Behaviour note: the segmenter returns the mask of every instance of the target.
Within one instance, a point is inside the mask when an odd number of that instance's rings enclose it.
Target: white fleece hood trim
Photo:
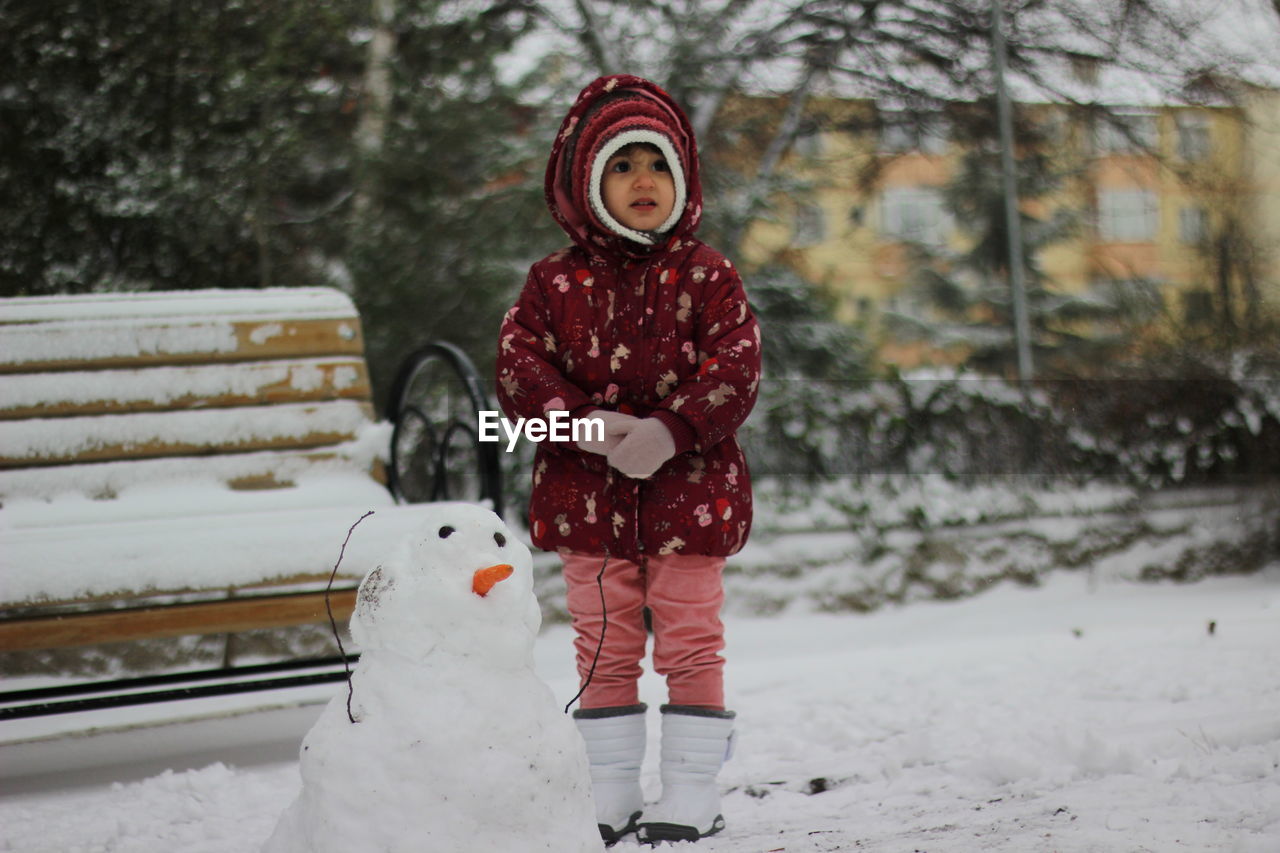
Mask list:
[[[625,146],[635,143],[648,143],[657,147],[668,164],[673,178],[675,196],[671,214],[653,233],[664,233],[672,229],[683,215],[686,197],[684,170],[683,165],[675,148],[666,136],[655,131],[644,129],[635,129],[622,132],[605,143],[591,165],[587,195],[594,214],[610,231],[632,241],[646,245],[654,245],[655,241],[651,233],[628,228],[616,220],[605,208],[601,190],[604,170],[610,158]]]

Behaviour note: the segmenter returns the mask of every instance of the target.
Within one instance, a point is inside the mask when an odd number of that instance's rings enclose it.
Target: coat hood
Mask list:
[[[545,197],[552,215],[576,244],[592,254],[646,255],[673,239],[692,235],[701,220],[702,200],[696,143],[690,122],[671,96],[650,81],[629,74],[600,77],[582,90],[563,122],[553,144],[545,176]],[[630,230],[609,216],[600,197],[600,182],[606,160],[630,141],[654,144],[666,155],[677,189],[672,215],[657,233]]]

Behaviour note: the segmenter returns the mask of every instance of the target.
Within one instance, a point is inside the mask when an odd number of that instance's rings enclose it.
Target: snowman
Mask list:
[[[263,853],[474,853],[478,851],[574,853],[603,850],[591,796],[585,749],[576,729],[533,669],[533,644],[542,617],[532,589],[531,553],[492,512],[471,504],[443,503],[426,507],[424,523],[361,582],[350,629],[363,654],[351,680],[351,692],[334,698],[304,739],[300,754],[302,792],[280,819]]]

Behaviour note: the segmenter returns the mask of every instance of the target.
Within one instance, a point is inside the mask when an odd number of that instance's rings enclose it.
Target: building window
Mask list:
[[[926,115],[899,110],[885,110],[880,113],[881,123],[880,149],[885,153],[905,153],[915,151],[926,154],[937,155],[944,154],[947,146],[947,132],[945,123],[940,116]]]
[[[1202,288],[1193,288],[1182,293],[1182,304],[1184,321],[1188,324],[1193,326],[1206,324],[1212,320],[1214,315],[1214,309],[1213,298],[1209,290]]]
[[[1100,190],[1098,197],[1098,232],[1101,240],[1111,242],[1154,242],[1158,227],[1158,199],[1156,193],[1150,190],[1128,189],[1124,190]]]
[[[1139,277],[1137,278],[1111,278],[1095,280],[1092,284],[1092,294],[1104,303],[1120,309],[1134,319],[1154,319],[1166,310],[1166,300],[1163,291],[1164,283],[1157,279]]]
[[[902,187],[885,189],[881,201],[881,230],[883,235],[891,239],[907,242],[916,242],[935,246],[944,244],[951,227],[951,217],[945,208],[941,189],[930,187]]]
[[[1097,120],[1095,137],[1097,152],[1101,154],[1124,153],[1138,153],[1155,150],[1158,140],[1157,116],[1152,112],[1142,111],[1130,111],[1101,116]]]
[[[1202,112],[1194,111],[1181,111],[1176,115],[1177,138],[1177,150],[1179,158],[1188,162],[1198,162],[1208,158],[1210,151],[1210,133],[1208,117]]]
[[[792,149],[797,156],[804,159],[814,159],[820,157],[823,152],[823,139],[821,134],[815,126],[803,129],[797,133],[792,143]]]
[[[1099,70],[1101,63],[1098,57],[1081,54],[1075,54],[1068,57],[1072,75],[1077,81],[1090,85],[1095,85],[1099,77]]]
[[[1208,214],[1206,208],[1194,206],[1180,208],[1178,214],[1178,220],[1179,238],[1182,243],[1189,245],[1202,245],[1208,238]]]

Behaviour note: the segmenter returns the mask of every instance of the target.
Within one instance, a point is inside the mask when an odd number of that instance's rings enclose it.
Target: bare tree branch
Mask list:
[[[581,17],[583,25],[580,36],[580,41],[588,52],[599,73],[604,74],[615,73],[620,70],[617,66],[615,57],[605,44],[599,21],[587,0],[575,0],[575,7]]]

